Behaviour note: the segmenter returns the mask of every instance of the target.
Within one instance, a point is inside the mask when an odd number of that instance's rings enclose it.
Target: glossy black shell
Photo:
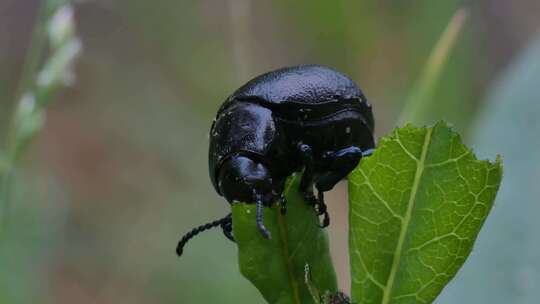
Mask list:
[[[209,172],[214,187],[220,193],[217,176],[222,163],[232,155],[246,155],[260,162],[269,168],[275,178],[282,178],[301,168],[294,150],[298,141],[309,141],[317,154],[352,143],[363,150],[374,148],[373,134],[374,122],[371,106],[355,83],[346,76],[332,69],[316,65],[305,65],[280,69],[256,77],[234,92],[220,107],[210,131]],[[353,130],[353,139],[342,140],[335,133],[335,128],[342,125]]]
[[[238,89],[223,103],[218,112],[217,116],[233,103],[240,101],[258,102],[262,105],[271,109],[280,111],[279,115],[307,120],[316,119],[342,109],[347,104],[357,106],[365,118],[368,127],[373,130],[374,124],[371,106],[357,85],[344,74],[329,68],[317,65],[305,65],[283,68],[257,76]]]

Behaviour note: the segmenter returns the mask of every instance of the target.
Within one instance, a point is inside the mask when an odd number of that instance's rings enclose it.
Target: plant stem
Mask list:
[[[407,101],[398,121],[398,125],[402,125],[409,122],[416,123],[426,123],[426,119],[431,99],[437,83],[441,75],[450,53],[462,29],[467,17],[467,9],[461,8],[455,13],[433,49],[415,86]]]

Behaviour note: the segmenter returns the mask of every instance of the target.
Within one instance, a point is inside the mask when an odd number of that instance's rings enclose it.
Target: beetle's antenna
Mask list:
[[[176,252],[178,256],[181,256],[183,252],[183,248],[189,240],[198,234],[206,230],[216,227],[221,226],[222,228],[229,225],[229,223],[232,223],[232,215],[230,212],[228,215],[221,219],[202,225],[195,228],[183,236],[177,245]]]
[[[263,203],[261,199],[257,199],[256,202],[256,223],[260,232],[261,232],[266,239],[270,239],[271,237],[270,233],[266,228],[264,225],[263,218]]]
[[[228,239],[233,242],[236,242],[232,233],[232,228],[233,230],[232,224],[232,220],[231,220],[224,222],[220,225],[222,229],[224,234],[227,238]]]

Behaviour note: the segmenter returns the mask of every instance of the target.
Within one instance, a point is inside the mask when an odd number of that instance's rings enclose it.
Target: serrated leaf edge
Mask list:
[[[460,142],[464,147],[466,151],[460,158],[468,154],[472,156],[472,161],[476,163],[485,163],[491,168],[500,170],[501,180],[504,172],[503,159],[501,155],[497,154],[495,160],[487,158],[483,159],[479,159],[474,150],[463,143],[460,134],[456,132],[451,124],[442,119],[431,126],[415,126],[414,124],[408,123],[401,127],[396,127],[389,135],[384,137],[379,140],[378,146],[387,141],[395,140],[401,145],[398,131],[408,129],[424,129],[426,132],[420,160],[415,157],[410,157],[417,162],[417,169],[415,173],[414,188],[414,197],[412,191],[405,218],[401,217],[402,227],[404,222],[410,223],[411,215],[414,205],[414,199],[420,183],[423,171],[426,166],[424,164],[431,141],[431,137],[434,130],[438,127],[448,128],[450,132],[457,136]],[[391,295],[401,256],[402,247],[407,234],[407,229],[402,228],[397,246],[394,255],[391,272],[387,281],[384,285],[371,278],[372,282],[378,286],[383,290],[383,299],[381,304],[390,304],[392,299]],[[365,175],[361,168],[360,163],[357,168],[350,174],[354,174],[355,171],[363,175]],[[379,150],[376,148],[371,157],[376,158]],[[411,156],[408,150],[403,145],[402,149]],[[419,162],[421,161],[422,170],[419,173]],[[352,242],[356,241],[353,237]],[[392,285],[388,286],[389,282]],[[412,203],[411,198],[413,198]]]

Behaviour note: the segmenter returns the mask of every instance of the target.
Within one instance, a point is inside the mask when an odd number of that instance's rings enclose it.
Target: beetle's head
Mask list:
[[[252,203],[260,199],[265,205],[269,205],[276,201],[279,196],[277,189],[271,174],[267,167],[263,164],[247,156],[236,155],[229,158],[224,162],[219,171],[218,184],[220,193],[230,202],[236,201],[248,203]]]

